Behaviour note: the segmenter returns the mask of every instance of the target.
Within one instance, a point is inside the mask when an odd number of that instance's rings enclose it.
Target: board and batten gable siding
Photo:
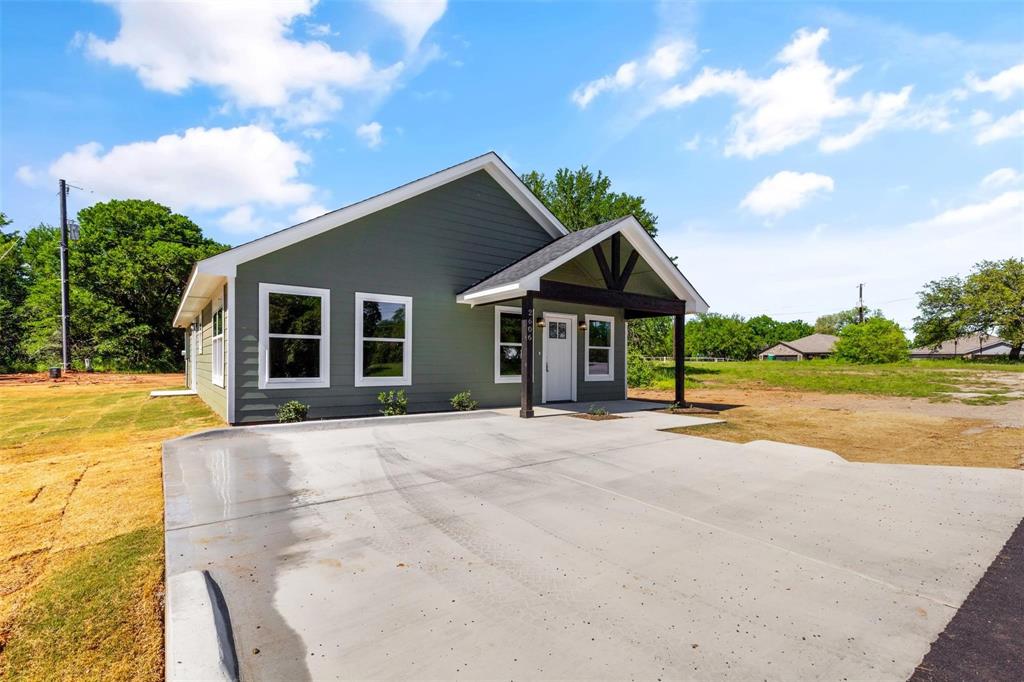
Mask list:
[[[482,407],[517,404],[520,385],[494,383],[494,308],[489,306],[475,308],[455,303],[457,293],[550,242],[552,237],[518,205],[486,172],[480,171],[365,217],[237,266],[235,285],[235,367],[235,419],[236,423],[272,421],[278,405],[293,399],[310,405],[310,418],[354,416],[378,413],[378,393],[392,388],[406,390],[410,412],[450,410],[449,399],[457,392],[469,389]],[[281,284],[330,289],[330,388],[259,388],[259,283]],[[355,387],[355,292],[412,297],[412,386]]]
[[[202,353],[196,357],[197,369],[197,384],[194,388],[201,399],[205,402],[220,416],[227,421],[227,396],[226,389],[215,385],[212,381],[212,366],[213,354],[212,349],[213,327],[212,321],[213,313],[213,305],[211,301],[204,306],[200,316],[201,326],[200,333]]]

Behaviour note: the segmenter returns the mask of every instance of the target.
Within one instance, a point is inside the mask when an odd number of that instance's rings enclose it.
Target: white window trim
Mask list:
[[[494,325],[495,329],[494,344],[494,383],[521,383],[521,372],[517,375],[501,375],[500,371],[501,345],[513,346],[518,345],[520,349],[521,359],[522,361],[522,343],[517,344],[513,343],[502,343],[500,339],[501,325],[501,313],[513,313],[521,316],[522,312],[520,307],[506,306],[495,306],[495,321]]]
[[[413,297],[357,292],[355,292],[355,342],[354,383],[355,387],[376,386],[412,386],[412,325]],[[367,339],[363,337],[363,305],[365,301],[402,304],[406,305],[404,348],[403,346],[403,375],[399,377],[362,377],[363,351],[363,341],[368,340],[398,342],[397,339],[383,339],[372,337]]]
[[[225,388],[225,336],[223,310],[223,298],[217,298],[212,305],[211,322],[211,380],[214,385],[221,388]],[[222,316],[221,329],[220,334],[216,334],[216,316],[219,311]],[[220,341],[219,354],[217,346],[217,341]],[[219,378],[217,373],[218,367],[220,373]]]
[[[585,350],[584,359],[585,381],[591,382],[596,381],[614,381],[615,353],[615,319],[611,316],[596,315],[586,314],[585,319]],[[589,352],[590,348],[601,349],[607,349],[609,352],[609,374],[590,374]],[[610,329],[609,346],[591,346],[590,341],[590,321],[601,321],[610,323]]]
[[[330,388],[330,290],[326,289],[268,283],[260,282],[259,290],[259,389],[311,388]],[[269,295],[272,293],[293,294],[319,297],[321,302],[321,335],[274,335],[294,338],[320,338],[320,376],[316,378],[269,378]]]

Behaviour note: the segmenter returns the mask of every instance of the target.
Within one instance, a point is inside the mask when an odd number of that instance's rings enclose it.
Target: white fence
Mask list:
[[[701,362],[734,362],[739,360],[731,358],[704,356],[688,356],[684,358],[684,362],[690,362],[694,361]],[[646,360],[654,362],[673,362],[675,358],[671,356],[644,356]]]

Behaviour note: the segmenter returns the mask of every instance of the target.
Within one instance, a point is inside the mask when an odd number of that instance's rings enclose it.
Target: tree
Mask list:
[[[846,325],[857,323],[859,319],[859,312],[857,306],[848,310],[844,310],[839,312],[818,317],[814,325],[814,333],[838,335]],[[870,311],[866,309],[864,314],[865,320],[877,317],[884,317],[882,311],[877,309]]]
[[[24,304],[30,280],[28,269],[23,266],[23,237],[17,233],[6,234],[1,230],[12,222],[0,211],[0,371],[15,371],[25,364],[26,359],[21,349],[21,342],[24,332],[25,315]]]
[[[77,358],[88,357],[118,369],[173,370],[181,366],[182,335],[170,326],[193,263],[228,248],[202,236],[202,230],[188,218],[154,202],[139,200],[117,200],[94,205],[79,212],[80,239],[72,243],[69,258],[72,355]],[[43,224],[25,234],[24,257],[33,278],[25,304],[29,316],[24,348],[37,363],[54,361],[59,352],[60,287],[58,261],[59,231]]]
[[[632,214],[653,237],[657,235],[657,217],[646,208],[644,198],[640,196],[611,192],[611,179],[599,170],[595,176],[585,164],[577,171],[571,171],[567,168],[558,169],[553,180],[549,179],[542,173],[535,171],[522,175],[522,180],[568,230],[575,231]]]
[[[628,321],[627,347],[641,356],[650,357],[664,357],[673,355],[673,321],[671,317],[662,316],[632,320]]]
[[[756,341],[759,351],[784,341],[791,341],[813,333],[813,328],[808,324],[800,320],[788,322],[780,322],[767,315],[760,315],[749,319],[746,323]]]
[[[739,360],[752,359],[760,349],[757,340],[742,317],[735,315],[728,316],[712,313],[701,314],[686,323],[685,335],[686,339],[686,354],[690,356],[724,357]]]
[[[994,330],[998,336],[1011,345],[1010,360],[1019,360],[1024,342],[1024,258],[1009,258],[1001,261],[983,261],[975,265],[974,270],[967,278],[963,287],[963,303],[972,331]]]
[[[971,274],[965,279],[954,276],[928,282],[919,294],[919,316],[914,318],[915,345],[936,347],[945,341],[962,337],[969,334],[997,335],[1011,345],[1010,359],[1019,361],[1024,340],[1024,258],[1011,258],[1001,261],[983,261],[975,265]]]
[[[905,361],[909,355],[908,343],[899,325],[882,317],[873,317],[862,323],[846,324],[840,331],[834,352],[837,359],[862,364],[875,364]]]
[[[918,307],[921,315],[914,317],[915,347],[937,347],[947,340],[959,338],[971,333],[972,322],[969,318],[964,299],[964,282],[960,277],[952,276],[928,282],[920,292]]]

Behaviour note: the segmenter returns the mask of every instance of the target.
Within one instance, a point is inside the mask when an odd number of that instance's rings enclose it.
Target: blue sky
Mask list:
[[[615,189],[642,194],[659,217],[660,241],[717,312],[807,319],[855,304],[856,283],[865,282],[866,303],[907,325],[914,315],[914,294],[928,279],[968,271],[977,260],[1023,255],[1024,244],[1024,10],[1019,3],[781,3],[474,3],[300,2],[258,4],[4,2],[1,6],[0,208],[21,228],[56,220],[56,177],[75,183],[72,209],[112,197],[150,197],[190,216],[214,237],[234,245],[493,149],[518,172],[588,165],[611,176]]]

